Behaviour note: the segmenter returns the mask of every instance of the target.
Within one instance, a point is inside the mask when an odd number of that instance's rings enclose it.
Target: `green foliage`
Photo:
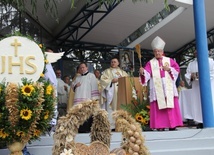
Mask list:
[[[43,0],[44,5],[43,5],[45,10],[47,11],[45,12],[50,12],[50,15],[55,19],[58,21],[58,10],[57,5],[58,1],[56,0]],[[20,11],[26,11],[26,0],[1,0],[1,5],[2,3],[5,7],[6,8],[9,4],[9,6],[13,6]],[[38,1],[36,0],[28,0],[29,3],[30,1],[31,9],[31,13],[34,15],[37,11],[37,5]],[[73,8],[73,4],[75,0],[72,0],[72,6]]]
[[[136,99],[132,99],[131,104],[121,104],[121,109],[122,109],[128,112],[134,117],[135,117],[136,113],[140,113],[142,109],[147,109],[148,104],[149,106],[148,100],[143,100],[141,103],[140,99],[134,100]]]
[[[46,12],[50,12],[50,14],[55,20],[58,21],[58,10],[57,6],[59,2],[57,1],[59,0],[43,0],[44,5],[43,5]],[[1,0],[1,2],[0,3],[6,6],[11,5],[11,6],[15,6],[19,11],[26,11],[26,0]],[[38,1],[36,0],[27,0],[30,1],[31,9],[31,13],[34,15],[37,11],[37,5]],[[115,3],[115,0],[99,0],[100,4],[104,3],[105,2],[109,5],[111,5]],[[74,8],[75,6],[75,2],[77,2],[77,0],[71,0],[71,8]],[[149,1],[153,2],[153,0],[132,0],[133,3],[138,1],[142,1],[149,2]],[[164,0],[165,7],[168,8],[168,0]],[[93,1],[94,0],[86,0],[86,3],[89,3]],[[123,1],[125,0],[117,0],[117,2]]]

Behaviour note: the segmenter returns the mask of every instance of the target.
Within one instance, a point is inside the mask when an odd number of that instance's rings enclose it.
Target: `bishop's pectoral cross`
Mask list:
[[[163,71],[163,67],[162,60],[161,59],[157,60],[159,61],[159,66],[161,67],[159,67],[161,71]]]

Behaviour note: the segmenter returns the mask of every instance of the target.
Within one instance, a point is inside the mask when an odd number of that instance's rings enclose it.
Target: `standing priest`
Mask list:
[[[193,114],[192,113],[194,121],[197,123],[197,128],[203,128],[203,122],[202,113],[201,102],[200,87],[199,82],[198,65],[197,56],[197,52],[195,49],[194,54],[195,58],[194,61],[193,61],[188,64],[185,76],[185,78],[189,86],[192,86],[192,93],[191,97],[193,108],[192,110]],[[212,58],[208,58],[209,64],[209,68],[211,85],[213,100],[214,102],[214,62]],[[208,55],[208,52],[207,53]]]
[[[124,70],[120,69],[119,65],[119,61],[118,58],[115,57],[111,59],[111,63],[110,68],[106,69],[103,73],[100,80],[101,87],[102,93],[101,91],[102,95],[101,105],[103,109],[106,109],[109,114],[109,120],[111,125],[111,129],[115,129],[115,125],[112,119],[112,115],[111,117],[112,111],[118,110],[117,109],[117,103],[118,95],[117,97],[118,89],[118,80],[119,78],[128,76],[128,75]]]
[[[99,95],[97,80],[94,74],[89,72],[88,69],[87,64],[83,62],[79,65],[78,70],[78,71],[81,75],[76,77],[76,78],[72,83],[72,88],[74,92],[74,98],[73,105],[76,105],[82,102],[88,101],[91,100],[99,100],[100,94]],[[91,116],[83,125],[79,127],[79,133],[86,133],[90,132],[90,130],[93,120]]]

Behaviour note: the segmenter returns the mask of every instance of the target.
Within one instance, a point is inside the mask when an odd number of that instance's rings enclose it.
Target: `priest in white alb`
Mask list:
[[[90,100],[99,100],[100,93],[99,92],[98,87],[97,80],[94,74],[89,72],[88,69],[87,64],[82,62],[79,66],[79,71],[81,75],[82,76],[77,76],[75,80],[72,83],[72,87],[74,92],[75,92],[74,96],[74,100],[73,104],[75,105],[82,102]]]
[[[178,77],[180,70],[179,66],[173,59],[163,56],[164,51],[165,43],[161,38],[157,36],[152,42],[151,44],[154,54],[154,58],[147,62],[144,68],[142,66],[139,70],[140,74],[139,77],[140,83],[144,86],[146,86],[149,80],[150,102],[150,129],[156,129],[161,132],[167,128],[170,130],[175,130],[179,126],[183,126],[183,124],[179,106],[178,94],[176,86],[176,80]]]
[[[46,47],[45,52],[46,56],[47,56],[46,58],[48,62],[45,67],[46,67],[45,70],[45,79],[48,80],[49,80],[56,90],[57,90],[57,85],[58,85],[57,79],[53,68],[51,64],[52,63],[57,62],[57,60],[61,59],[61,56],[62,58],[64,52],[60,53],[54,53],[52,48],[48,47]],[[55,106],[54,116],[51,121],[51,125],[54,126],[52,127],[53,129],[51,130],[55,130],[54,128],[56,127],[53,127],[57,124],[58,111],[57,110],[57,103]],[[56,98],[57,96],[57,91],[56,92],[55,90],[56,94]]]
[[[97,80],[94,74],[89,72],[88,69],[87,64],[83,62],[79,65],[78,70],[78,72],[82,75],[75,77],[77,78],[72,81],[72,88],[74,92],[74,98],[73,105],[76,105],[82,102],[88,101],[91,100],[97,100],[99,103],[100,94],[98,90],[98,87]],[[90,132],[91,127],[93,120],[93,119],[91,116],[84,124],[79,127],[79,133],[86,133]]]
[[[197,56],[197,51],[194,51],[194,54],[196,58],[191,62],[189,63],[186,71],[185,78],[189,86],[192,86],[192,90],[191,88],[192,93],[190,97],[191,97],[192,103],[193,106],[191,107],[193,108],[192,111],[193,118],[196,123],[198,123],[197,128],[203,128],[203,124],[201,104],[200,89],[199,82],[198,65]],[[214,102],[214,62],[212,58],[208,58],[209,64],[210,77],[213,100],[213,104]],[[208,55],[208,52],[207,53]]]

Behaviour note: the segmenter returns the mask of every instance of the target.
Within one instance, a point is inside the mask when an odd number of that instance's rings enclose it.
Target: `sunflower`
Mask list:
[[[50,62],[46,59],[44,60],[45,64],[48,64]]]
[[[32,111],[28,109],[22,109],[20,112],[20,117],[25,120],[27,120],[31,119],[32,115]]]
[[[49,118],[49,111],[46,111],[44,117],[45,120]]]
[[[41,131],[36,129],[37,130],[34,130],[33,136],[39,137],[41,133]]]
[[[42,73],[41,72],[40,77],[44,78],[42,77],[46,76]]]
[[[146,125],[150,122],[148,120],[144,119],[143,120],[143,124],[147,124]]]
[[[3,129],[1,129],[0,132],[0,138],[4,139],[8,136],[10,136],[8,134],[3,131]]]
[[[47,95],[51,95],[51,94],[53,90],[53,89],[52,85],[48,85],[46,89],[46,93]]]
[[[2,139],[3,138],[4,139],[10,135],[4,132]]]
[[[143,122],[144,119],[143,118],[138,112],[135,116],[135,119],[139,122]]]
[[[2,137],[4,132],[3,133],[3,129],[1,129],[0,132],[0,137]]]
[[[42,48],[44,46],[41,44],[39,44],[39,47]]]
[[[30,84],[29,86],[28,84],[23,86],[22,85],[21,90],[23,95],[27,96],[31,96],[31,95],[34,90],[34,89],[33,85]]]
[[[22,137],[24,134],[24,132],[22,131],[18,131],[16,134],[17,136]]]

